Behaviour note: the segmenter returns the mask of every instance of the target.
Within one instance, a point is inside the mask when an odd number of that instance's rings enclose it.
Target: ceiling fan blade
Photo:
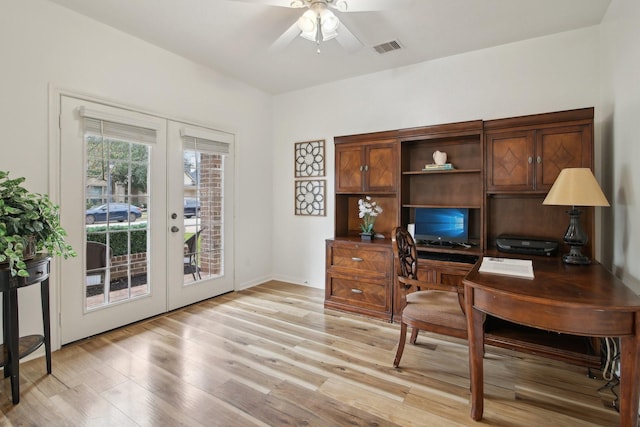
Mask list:
[[[341,12],[358,12],[373,11],[405,7],[409,6],[414,0],[326,0],[329,6]],[[302,0],[299,6],[296,6],[292,0],[231,0],[233,1],[274,6],[285,7],[290,8],[294,7],[308,7],[309,1]]]
[[[363,45],[361,41],[343,24],[341,24],[337,31],[336,41],[349,53],[353,53],[361,49]]]
[[[270,6],[274,6],[285,7],[289,8],[292,7],[291,4],[291,0],[230,0],[233,1],[248,3],[259,4]]]
[[[345,0],[342,2],[335,0],[328,5],[339,11],[344,12],[359,12],[374,11],[390,9],[402,8],[410,6],[413,0]],[[346,7],[341,5],[346,4]]]
[[[273,42],[268,49],[268,53],[277,53],[283,51],[301,32],[298,26],[296,22],[292,25]]]

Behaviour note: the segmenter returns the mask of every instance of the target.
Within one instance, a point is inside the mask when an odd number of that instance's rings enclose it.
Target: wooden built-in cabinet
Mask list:
[[[373,143],[337,144],[335,152],[336,156],[336,193],[351,193],[366,192],[370,193],[385,192],[395,192],[397,188],[398,160],[399,146],[397,141],[391,140],[383,140]]]
[[[416,208],[468,208],[470,213],[469,224],[469,242],[476,246],[472,249],[459,247],[447,250],[448,252],[465,254],[474,253],[480,255],[484,246],[483,217],[484,191],[482,128],[482,121],[466,122],[425,127],[402,131],[401,168],[402,172],[401,196],[401,224],[405,226],[414,222]],[[426,165],[434,163],[432,154],[436,151],[447,152],[447,163],[451,163],[454,169],[450,170],[424,170]],[[433,250],[428,247],[419,247],[419,250]]]
[[[391,231],[401,220],[398,200],[400,180],[400,140],[383,132],[334,138],[335,146],[335,238],[326,241],[326,293],[325,306],[354,312],[391,321],[393,309],[393,255],[391,245]],[[362,241],[359,235],[362,220],[359,216],[358,200],[370,195],[383,210],[373,226],[378,237],[370,242]]]
[[[495,241],[498,236],[506,234],[557,240],[561,242],[560,253],[566,253],[570,249],[560,241],[568,225],[567,206],[545,206],[541,203],[563,168],[583,167],[593,169],[593,108],[583,109],[487,121],[484,122],[486,150],[486,237],[489,249],[495,249]],[[594,257],[594,208],[584,207],[581,221],[591,240],[582,251],[590,257]]]
[[[561,244],[559,254],[569,251],[561,241],[569,221],[567,207],[541,205],[544,198],[561,170],[568,167],[593,167],[593,108],[485,121],[480,120],[339,137],[335,138],[335,237],[326,241],[326,307],[344,310],[392,321],[402,311],[395,293],[394,263],[390,236],[394,227],[413,223],[416,208],[441,207],[469,208],[469,247],[448,247],[418,246],[421,255],[419,270],[420,279],[430,282],[462,285],[462,280],[477,259],[486,254],[497,255],[495,241],[497,236],[505,234],[558,240]],[[598,367],[599,355],[586,338],[555,334],[514,325],[498,319],[488,319],[485,325],[487,343],[592,367]],[[361,220],[358,215],[358,200],[369,195],[385,209],[373,227],[380,237],[369,243],[359,239]],[[584,253],[594,257],[594,208],[583,208],[582,223],[590,238]],[[425,165],[432,163],[435,150],[446,152],[454,170],[424,171]]]
[[[545,193],[550,189],[559,173],[563,168],[592,167],[593,147],[593,108],[589,109],[489,121],[484,123],[487,152],[486,170],[487,174],[487,193],[534,193]]]

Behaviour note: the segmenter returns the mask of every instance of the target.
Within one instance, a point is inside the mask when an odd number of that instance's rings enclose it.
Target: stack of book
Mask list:
[[[449,170],[453,170],[454,168],[451,163],[446,163],[441,165],[435,164],[426,164],[424,168],[423,167],[423,171],[434,171]]]

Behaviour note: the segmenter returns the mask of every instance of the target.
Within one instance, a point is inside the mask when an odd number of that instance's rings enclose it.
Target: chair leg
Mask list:
[[[407,325],[405,323],[401,323],[400,336],[398,344],[398,346],[396,354],[394,361],[394,367],[398,367],[402,356],[406,340]]]
[[[413,328],[412,329],[412,334],[411,332],[410,342],[411,344],[415,344],[417,340],[419,329],[415,327]]]

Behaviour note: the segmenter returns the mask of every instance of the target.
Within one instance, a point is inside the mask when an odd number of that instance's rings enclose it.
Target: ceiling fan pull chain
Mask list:
[[[321,29],[321,18],[319,13],[317,13],[317,18],[316,16],[317,22],[317,26],[316,24],[317,29],[316,34],[316,42],[317,48],[316,53],[319,54],[321,53],[320,48],[320,41],[322,36]]]

